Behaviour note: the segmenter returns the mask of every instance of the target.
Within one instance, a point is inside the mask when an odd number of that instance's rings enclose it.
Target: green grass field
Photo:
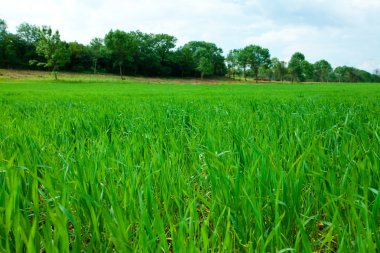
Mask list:
[[[92,81],[72,78],[54,82],[48,80],[0,79],[0,252],[131,252],[215,252],[379,252],[380,246],[380,84],[266,84],[258,85],[238,84],[206,85],[147,83],[131,80],[122,82],[115,80]]]

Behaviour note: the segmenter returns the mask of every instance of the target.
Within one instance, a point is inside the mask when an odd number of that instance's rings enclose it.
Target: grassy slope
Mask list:
[[[379,246],[380,136],[380,86],[375,84],[315,85],[191,85],[145,84],[143,80],[112,81],[107,79],[89,82],[85,79],[72,77],[59,82],[3,78],[0,82],[0,251],[19,251],[43,248],[50,252],[64,252],[69,250],[126,251],[132,250],[141,251],[172,250],[176,252],[206,250],[228,251],[254,249],[272,253],[284,249],[302,252],[327,250],[334,251],[374,252]]]

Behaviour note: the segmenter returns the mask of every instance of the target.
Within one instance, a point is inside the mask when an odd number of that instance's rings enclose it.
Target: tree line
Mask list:
[[[8,32],[5,20],[0,19],[0,68],[17,69],[32,69],[37,70],[48,69],[54,73],[57,79],[57,70],[61,70],[74,72],[111,73],[119,74],[122,79],[124,75],[179,77],[203,77],[208,76],[221,77],[226,76],[236,79],[245,79],[286,81],[299,82],[309,81],[322,82],[380,82],[380,75],[377,70],[373,74],[353,67],[341,66],[334,69],[328,61],[322,60],[312,63],[308,62],[303,54],[299,52],[294,53],[289,62],[282,61],[277,58],[271,56],[269,50],[257,45],[249,45],[244,48],[231,50],[224,58],[223,50],[213,43],[202,41],[191,41],[180,47],[176,46],[177,40],[174,36],[166,34],[149,34],[138,31],[127,32],[119,30],[111,30],[102,38],[93,38],[87,46],[77,42],[67,42],[61,40],[59,31],[54,31],[48,26],[38,26],[26,23],[19,24],[15,33]]]

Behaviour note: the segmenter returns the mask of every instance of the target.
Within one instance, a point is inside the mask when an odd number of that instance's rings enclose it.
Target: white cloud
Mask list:
[[[339,39],[345,36],[344,32],[336,28],[322,28],[310,26],[285,26],[283,27],[274,27],[267,32],[262,33],[258,36],[249,37],[246,41],[247,44],[257,44],[262,45],[268,48],[278,57],[282,59],[290,59],[292,54],[298,51],[304,53],[307,59],[312,62],[325,58],[331,61],[335,65],[339,64],[334,60],[338,54],[342,54],[342,50],[339,46]],[[330,41],[335,41],[335,43],[330,43]]]

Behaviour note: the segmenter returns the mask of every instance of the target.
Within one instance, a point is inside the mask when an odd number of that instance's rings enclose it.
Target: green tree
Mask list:
[[[39,38],[36,43],[36,50],[37,54],[43,57],[45,61],[31,60],[29,64],[37,64],[38,66],[42,66],[51,70],[56,80],[58,79],[57,73],[58,69],[66,64],[70,59],[70,51],[66,43],[61,41],[59,31],[53,32],[51,28],[44,25],[40,30],[40,34]]]
[[[301,65],[302,65],[303,77],[304,79],[301,81],[313,81],[314,79],[314,65],[306,60],[304,60]]]
[[[7,42],[7,25],[5,21],[6,20],[0,19],[0,67],[5,67],[6,63],[6,48],[8,43]]]
[[[343,82],[343,80],[345,72],[343,68],[344,67],[337,67],[336,69],[335,67],[334,73],[338,81],[339,82]]]
[[[235,76],[239,71],[239,63],[238,58],[240,51],[239,49],[232,49],[228,54],[226,58],[227,68],[228,73],[229,77],[235,78]]]
[[[24,68],[28,68],[30,67],[29,62],[30,60],[37,59],[38,57],[36,50],[36,43],[38,40],[40,36],[40,28],[37,26],[31,24],[25,23],[21,23],[17,28],[17,32],[16,36],[18,37],[19,41],[17,51],[19,55],[20,60],[22,61],[20,65]]]
[[[293,54],[290,61],[288,65],[289,73],[290,73],[292,82],[297,81],[303,81],[305,80],[304,65],[305,57],[302,53],[298,52],[297,52]]]
[[[126,63],[132,62],[133,58],[133,54],[137,52],[138,47],[135,39],[132,34],[124,32],[125,31],[115,30],[116,31],[111,30],[105,37],[104,41],[107,49],[109,51],[114,62],[114,66],[118,66],[121,79],[123,79],[123,68]]]
[[[17,28],[17,34],[21,39],[27,43],[27,44],[32,45],[37,42],[40,36],[40,28],[37,26],[27,23],[21,23]]]
[[[98,73],[97,72],[98,63],[99,59],[103,56],[105,51],[104,40],[100,38],[93,38],[90,43],[89,47],[92,61],[94,74]]]
[[[286,63],[285,61],[281,61],[277,58],[274,58],[270,61],[272,61],[272,70],[275,80],[282,81],[284,81],[284,79],[287,73],[287,68]]]
[[[246,52],[248,59],[248,63],[256,80],[257,83],[258,81],[258,76],[260,67],[264,68],[265,69],[269,68],[271,63],[269,50],[260,46],[256,45],[249,45],[242,50]]]
[[[191,69],[194,75],[200,75],[202,76],[202,72],[200,67],[202,58],[206,58],[209,63],[206,64],[206,60],[202,60],[202,65],[207,65],[211,63],[213,67],[213,72],[210,74],[206,74],[209,75],[224,76],[226,72],[225,60],[222,54],[223,53],[222,49],[218,48],[214,43],[212,43],[201,41],[191,41],[183,46],[181,50],[185,50],[190,53],[191,53],[192,59],[190,63],[192,64]]]
[[[137,46],[132,56],[133,60],[132,64],[130,66],[133,70],[134,74],[141,74],[150,76],[154,75],[167,76],[172,74],[172,66],[175,59],[175,54],[174,50],[177,39],[173,36],[166,34],[149,34],[143,33],[139,31],[129,33],[133,36]]]
[[[33,47],[32,50],[23,39],[17,34],[13,34],[8,32],[6,23],[4,20],[0,20],[0,67],[9,68],[14,68],[18,69],[21,68],[25,68],[25,62],[29,61],[30,52],[35,51]]]
[[[356,69],[352,67],[344,66],[340,66],[336,68],[334,72],[338,78],[339,82],[358,82],[360,79],[356,72]]]
[[[70,53],[70,60],[67,65],[66,63],[66,68],[71,71],[78,72],[83,72],[90,69],[92,65],[91,52],[89,47],[77,42],[69,42],[68,45],[69,45]]]
[[[201,79],[203,79],[205,75],[212,75],[214,72],[214,67],[210,59],[206,57],[201,57],[201,58],[198,65],[197,69],[201,72]]]
[[[373,82],[377,80],[372,76],[369,72],[362,70],[347,66],[338,66],[334,71],[334,72],[337,77],[339,82]]]
[[[325,60],[321,60],[314,63],[314,77],[315,81],[324,82],[330,81],[329,80],[329,78],[333,70],[330,64],[330,63]]]
[[[178,70],[181,77],[190,76],[192,75],[193,70],[193,66],[195,65],[193,57],[193,54],[190,48],[188,47],[180,47],[175,53],[175,59]]]
[[[175,37],[167,34],[156,34],[152,36],[153,43],[153,48],[155,52],[159,57],[160,61],[160,64],[163,66],[167,65],[169,60],[169,56],[171,55],[173,49],[175,48],[177,40]]]
[[[380,81],[380,67],[379,69],[375,69],[373,75],[373,82],[379,83]]]
[[[245,81],[247,80],[247,69],[249,65],[249,53],[248,51],[243,49],[244,50],[239,50],[238,57],[237,56],[238,62],[238,63],[243,72],[243,76]]]
[[[7,32],[7,25],[5,20],[1,19],[0,20],[0,39],[3,39],[4,36]]]

